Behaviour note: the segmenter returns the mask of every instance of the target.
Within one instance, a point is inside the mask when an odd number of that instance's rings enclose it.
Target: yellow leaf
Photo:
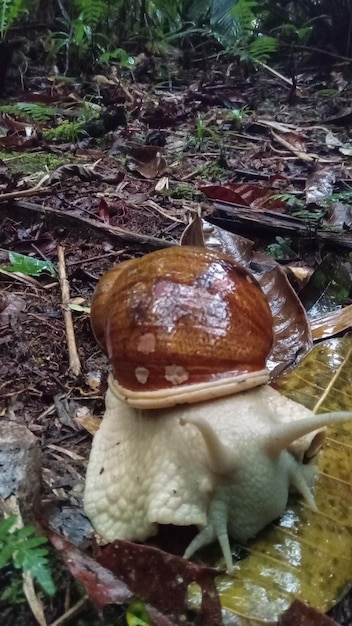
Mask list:
[[[240,626],[276,623],[280,614],[297,598],[325,612],[342,598],[352,579],[352,421],[328,428],[326,441],[318,459],[319,474],[315,484],[314,493],[319,512],[314,512],[302,501],[297,498],[292,500],[277,524],[272,524],[245,548],[247,555],[236,563],[233,575],[220,576],[217,581],[223,607],[240,618],[235,622]],[[316,346],[302,362],[288,375],[282,376],[278,383],[281,392],[312,409],[316,414],[331,411],[352,410],[352,336],[327,341]]]

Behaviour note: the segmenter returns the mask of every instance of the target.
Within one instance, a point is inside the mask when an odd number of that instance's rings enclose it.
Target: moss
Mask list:
[[[64,159],[55,155],[42,152],[33,153],[29,152],[12,152],[0,150],[0,160],[4,162],[11,174],[20,173],[24,175],[38,174],[38,179],[47,172],[51,172],[64,163]]]

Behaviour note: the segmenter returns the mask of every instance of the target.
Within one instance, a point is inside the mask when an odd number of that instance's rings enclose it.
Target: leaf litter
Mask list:
[[[142,84],[121,85],[112,80],[105,87],[103,107],[109,108],[109,96],[119,99],[120,105],[102,119],[102,127],[86,125],[83,138],[74,142],[42,140],[35,123],[7,114],[1,146],[21,151],[21,160],[29,147],[69,156],[68,162],[31,180],[12,170],[9,152],[3,157],[0,184],[1,246],[7,253],[26,253],[38,270],[37,282],[17,281],[13,272],[2,274],[3,310],[0,339],[4,353],[1,369],[1,418],[23,423],[43,441],[43,512],[56,531],[56,544],[71,566],[76,561],[75,575],[88,578],[88,593],[99,606],[110,601],[128,602],[136,595],[144,600],[156,624],[173,624],[165,609],[177,620],[185,608],[184,597],[187,586],[190,603],[196,607],[192,623],[233,623],[230,616],[236,615],[236,624],[287,623],[291,601],[298,597],[324,612],[339,600],[350,583],[351,535],[348,508],[350,497],[349,424],[330,430],[320,461],[316,492],[319,514],[310,512],[302,503],[293,500],[280,520],[241,550],[234,577],[216,575],[217,555],[205,550],[203,567],[151,547],[120,542],[106,549],[104,564],[69,544],[70,537],[83,547],[91,540],[89,524],[82,514],[82,494],[90,441],[86,426],[92,432],[102,411],[108,364],[96,346],[90,330],[87,310],[96,281],[112,264],[181,241],[227,252],[254,272],[269,298],[276,327],[276,340],[270,364],[274,375],[290,365],[291,371],[275,381],[285,393],[312,408],[319,405],[319,410],[350,409],[350,338],[338,338],[312,348],[312,338],[325,338],[350,328],[349,304],[351,267],[344,251],[350,248],[352,240],[347,226],[351,168],[339,143],[326,143],[327,129],[318,127],[320,119],[293,123],[283,114],[276,120],[264,119],[258,102],[258,116],[244,113],[240,129],[231,127],[224,104],[232,98],[230,85],[199,83],[195,90],[189,85],[174,93],[163,90],[152,95]],[[82,310],[70,309],[83,370],[79,377],[70,372],[59,285],[39,269],[57,267],[56,247],[62,242],[71,295],[80,295]],[[297,263],[316,271],[306,283],[294,280],[288,264],[281,265],[267,255],[266,247],[278,236],[292,238]],[[151,553],[155,559],[155,591],[131,584],[130,573],[141,574],[151,563]],[[315,625],[321,618],[296,601],[292,606],[292,619]],[[318,305],[329,288],[328,304],[318,310],[326,315],[309,323],[304,304]],[[94,137],[102,136],[114,129],[115,137],[108,149],[94,146]],[[177,576],[185,577],[167,603],[164,580],[174,582]],[[318,246],[335,246],[330,267],[325,258],[319,259]],[[55,102],[78,100],[58,88]],[[191,581],[203,588],[203,603],[200,609],[199,590],[192,592]],[[89,385],[90,373],[99,371],[97,387]],[[347,208],[337,213],[337,202],[347,202]],[[212,584],[215,577],[223,612]],[[103,582],[96,591],[93,584],[101,575]],[[23,266],[20,273],[29,276],[31,267]],[[275,80],[259,77],[266,87]],[[317,167],[313,176],[309,169],[313,160]],[[108,595],[116,586],[121,596]],[[343,123],[331,117],[325,124]],[[64,420],[60,404],[65,403],[66,416]]]

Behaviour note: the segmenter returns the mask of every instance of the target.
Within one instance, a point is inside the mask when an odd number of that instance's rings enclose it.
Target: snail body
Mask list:
[[[311,506],[315,506],[311,490],[314,473],[310,464],[303,464],[303,460],[313,455],[321,444],[323,426],[347,418],[346,414],[315,415],[303,406],[286,398],[270,387],[265,362],[272,345],[272,326],[270,309],[259,287],[250,274],[227,257],[196,248],[186,247],[159,251],[142,258],[120,264],[101,279],[92,302],[92,326],[99,343],[107,351],[112,367],[106,398],[106,409],[101,426],[94,439],[88,466],[84,500],[86,512],[97,532],[107,542],[119,539],[143,541],[156,533],[158,524],[195,525],[201,530],[185,552],[187,558],[201,547],[217,539],[221,546],[227,569],[232,567],[229,536],[243,543],[284,512],[290,490],[298,490]]]

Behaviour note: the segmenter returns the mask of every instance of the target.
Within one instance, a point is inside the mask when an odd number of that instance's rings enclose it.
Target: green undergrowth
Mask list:
[[[36,153],[22,151],[20,152],[0,150],[0,159],[8,168],[11,173],[20,173],[24,175],[30,175],[38,172],[38,177],[54,170],[65,162],[63,158],[46,152]]]
[[[48,550],[46,546],[47,538],[42,536],[38,536],[35,527],[29,525],[18,527],[17,522],[17,517],[12,515],[0,521],[0,570],[9,566],[24,572],[29,572],[32,577],[48,595],[53,595],[55,591],[55,587],[48,564]]]

